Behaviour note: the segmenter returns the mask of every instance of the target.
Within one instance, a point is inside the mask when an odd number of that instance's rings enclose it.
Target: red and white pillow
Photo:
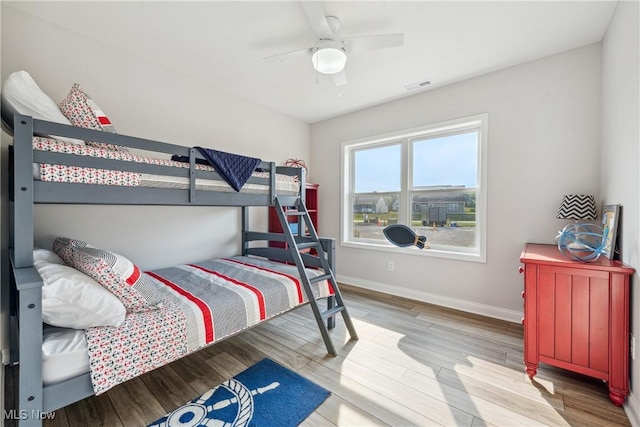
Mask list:
[[[120,300],[129,312],[138,312],[159,308],[162,298],[162,294],[156,283],[141,271],[139,267],[123,256],[106,250],[96,248],[80,240],[59,237],[54,240],[53,251],[58,255],[69,265],[91,277],[113,294]]]
[[[87,93],[83,91],[79,84],[75,83],[67,96],[59,105],[60,110],[69,121],[75,126],[107,132],[113,133],[117,133],[110,120],[106,115]],[[90,141],[85,141],[86,145],[102,148],[106,148],[119,151],[122,150],[126,151],[126,148],[115,145]]]

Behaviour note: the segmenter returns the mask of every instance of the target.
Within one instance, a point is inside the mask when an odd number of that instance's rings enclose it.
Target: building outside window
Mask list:
[[[430,249],[422,251],[416,248],[403,249],[408,252],[480,261],[485,261],[486,232],[486,174],[487,114],[439,123],[371,138],[343,143],[343,192],[341,245],[380,250],[399,250],[384,238],[383,227],[394,224],[405,224],[417,233],[427,236]]]

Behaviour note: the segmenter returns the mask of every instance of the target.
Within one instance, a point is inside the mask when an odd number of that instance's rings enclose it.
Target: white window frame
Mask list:
[[[341,183],[342,184],[340,246],[422,256],[446,258],[486,263],[487,174],[488,114],[484,113],[476,115],[365,138],[342,142]],[[410,156],[411,142],[420,138],[431,137],[443,134],[457,133],[478,129],[478,190],[476,198],[476,247],[470,248],[431,245],[430,249],[421,250],[415,247],[402,248],[397,247],[386,241],[369,239],[353,239],[353,223],[351,215],[351,197],[354,181],[353,152],[359,149],[388,145],[399,141],[401,145],[401,181],[399,217],[411,215],[410,199],[412,174]]]

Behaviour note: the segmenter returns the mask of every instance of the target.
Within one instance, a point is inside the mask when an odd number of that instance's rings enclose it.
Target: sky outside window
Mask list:
[[[355,176],[354,193],[381,192],[398,192],[401,188],[401,176],[400,172],[401,164],[401,148],[400,144],[381,147],[355,151],[354,156]]]
[[[415,141],[413,145],[413,187],[453,185],[454,186],[477,187],[477,151],[478,131],[473,132]]]

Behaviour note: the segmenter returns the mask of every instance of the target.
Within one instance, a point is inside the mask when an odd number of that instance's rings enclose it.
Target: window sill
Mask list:
[[[382,244],[366,242],[341,241],[340,245],[344,247],[385,252],[391,252],[396,254],[420,256],[475,262],[482,263],[486,263],[486,256],[482,254],[466,252],[457,252],[450,250],[440,249],[436,247],[421,250],[416,247],[398,247],[388,244]]]

